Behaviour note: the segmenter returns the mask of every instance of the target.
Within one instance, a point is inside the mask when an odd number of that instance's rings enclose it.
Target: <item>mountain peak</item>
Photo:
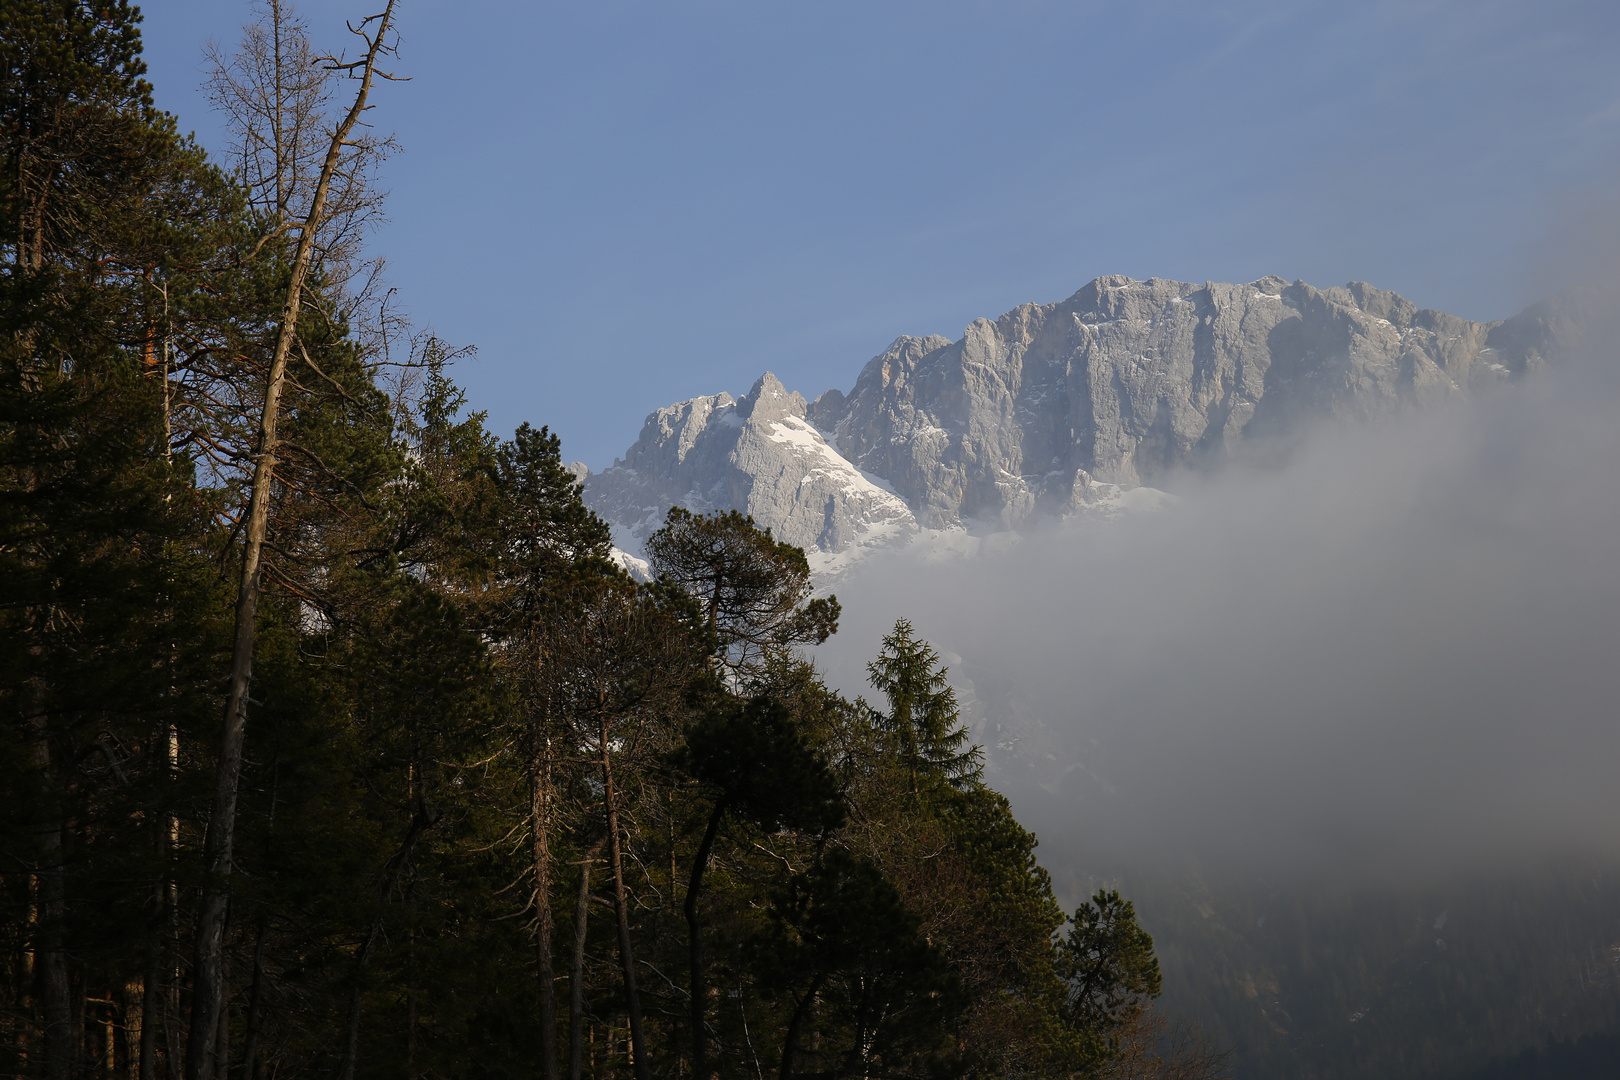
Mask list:
[[[751,389],[738,403],[739,413],[750,420],[758,422],[772,421],[789,416],[805,417],[808,407],[805,399],[799,393],[788,391],[772,372],[766,372],[756,381]]]

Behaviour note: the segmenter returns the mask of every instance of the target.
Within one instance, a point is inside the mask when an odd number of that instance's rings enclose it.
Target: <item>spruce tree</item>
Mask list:
[[[938,654],[930,644],[917,638],[909,621],[901,618],[884,638],[879,656],[867,666],[871,684],[888,698],[889,712],[875,714],[877,726],[893,749],[910,778],[912,790],[916,793],[922,780],[932,778],[961,789],[978,783],[982,775],[982,750],[967,744],[968,734],[960,722],[955,693],[947,681],[947,670],[941,666]]]

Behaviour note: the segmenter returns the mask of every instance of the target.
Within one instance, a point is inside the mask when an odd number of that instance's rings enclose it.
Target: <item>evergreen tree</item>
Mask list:
[[[1075,911],[1069,932],[1059,947],[1058,973],[1069,986],[1064,1014],[1072,1025],[1101,1036],[1109,1050],[1117,1049],[1120,1031],[1138,1018],[1149,1002],[1161,994],[1162,979],[1151,936],[1137,925],[1133,902],[1123,899],[1116,890],[1100,890]]]
[[[888,698],[889,712],[875,714],[876,723],[909,774],[913,791],[917,791],[920,778],[934,778],[961,789],[978,783],[982,775],[982,751],[976,746],[966,746],[968,734],[960,722],[954,691],[947,683],[947,672],[932,645],[915,637],[910,621],[901,619],[883,640],[880,655],[867,666],[871,684]]]
[[[693,860],[684,903],[689,945],[689,989],[693,1070],[695,1077],[709,1076],[706,972],[699,912],[703,885],[718,830],[727,814],[737,815],[768,834],[787,828],[823,837],[843,823],[844,809],[838,785],[823,759],[807,745],[783,704],[759,695],[740,707],[728,700],[689,729],[680,758],[686,771],[705,786],[714,803]]]
[[[119,226],[119,211],[140,194],[153,161],[161,161],[176,145],[174,125],[155,111],[140,55],[139,10],[123,0],[98,5],[76,0],[16,0],[0,19],[0,138],[4,139],[5,169],[0,185],[9,250],[14,271],[29,275],[44,273],[69,253],[80,253]]]
[[[715,636],[718,662],[734,675],[758,676],[768,655],[802,644],[820,644],[836,631],[840,608],[836,597],[812,598],[808,562],[802,549],[773,539],[768,530],[760,530],[750,518],[735,511],[698,515],[677,506],[669,509],[665,525],[648,539],[646,548],[655,577],[690,594],[700,604],[709,632]]]
[[[23,2],[0,8],[0,253],[0,492],[0,697],[7,713],[7,790],[19,793],[5,834],[13,868],[5,889],[14,962],[38,971],[38,987],[25,987],[10,1015],[19,1035],[5,1044],[56,1079],[80,1067],[86,1025],[118,1026],[139,1061],[151,1066],[157,1051],[156,1000],[164,988],[164,925],[175,913],[170,878],[179,740],[192,736],[205,693],[198,667],[214,660],[216,606],[206,562],[209,502],[192,490],[189,463],[169,453],[166,384],[159,382],[153,353],[155,284],[214,251],[240,202],[152,103],[139,54],[138,11],[125,3]]]
[[[552,851],[560,760],[564,755],[551,699],[556,607],[559,591],[573,597],[592,591],[596,580],[623,584],[623,573],[606,561],[611,541],[607,525],[583,505],[581,485],[562,465],[559,439],[544,428],[537,431],[524,423],[497,456],[502,515],[498,523],[499,549],[493,561],[503,597],[495,621],[503,648],[504,669],[511,680],[521,720],[528,793],[527,814],[538,983],[541,1000],[539,1024],[543,1078],[556,1080],[558,1069],[552,902],[554,859]]]

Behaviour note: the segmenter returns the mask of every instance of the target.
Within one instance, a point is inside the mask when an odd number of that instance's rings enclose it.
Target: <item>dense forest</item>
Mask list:
[[[1244,1075],[1322,1080],[1386,1077],[1392,1080],[1528,1080],[1545,1075],[1580,1077],[1581,1052],[1606,1063],[1612,1077],[1620,1033],[1620,950],[1615,947],[1616,912],[1620,910],[1620,874],[1611,859],[1549,856],[1531,865],[1380,880],[1318,880],[1242,874],[1209,859],[1168,873],[1123,872],[1117,877],[1152,930],[1164,977],[1163,1004],[1173,1013],[1196,1016],[1217,1039],[1234,1047]],[[1053,865],[1070,865],[1068,852],[1048,853]],[[1057,874],[1060,893],[1077,887]]]
[[[324,57],[283,5],[256,8],[239,47],[210,55],[208,89],[235,142],[217,163],[154,104],[140,58],[139,11],[124,0],[7,0],[0,13],[5,70],[0,115],[0,709],[0,1074],[19,1077],[217,1080],[312,1076],[668,1077],[1215,1076],[1222,1055],[1150,1006],[1162,987],[1156,956],[1128,901],[1106,889],[1065,916],[1026,831],[984,779],[936,652],[901,619],[870,661],[871,702],[829,690],[802,651],[837,631],[838,601],[812,593],[805,555],[739,516],[673,513],[649,546],[654,581],[627,577],[546,427],[492,434],[450,377],[458,351],[404,319],[365,240],[381,209],[373,178],[392,145],[377,134],[395,38],[394,7],[353,25],[348,51]]]

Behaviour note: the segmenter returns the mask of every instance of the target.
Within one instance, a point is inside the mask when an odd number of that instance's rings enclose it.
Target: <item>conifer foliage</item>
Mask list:
[[[960,723],[955,694],[933,646],[916,638],[910,621],[902,618],[883,640],[880,655],[867,666],[873,686],[888,698],[889,712],[873,714],[875,724],[908,773],[914,791],[920,782],[941,781],[960,787],[975,785],[982,778],[981,749],[967,744],[968,734]]]
[[[1103,893],[1065,925],[1030,835],[986,782],[937,654],[902,620],[871,664],[884,712],[830,690],[799,651],[837,630],[838,600],[814,594],[806,556],[739,515],[674,511],[648,545],[655,581],[631,580],[545,427],[496,436],[448,376],[457,350],[372,310],[357,235],[370,213],[361,147],[321,108],[338,76],[306,70],[318,55],[284,3],[264,6],[241,57],[219,57],[213,89],[242,140],[227,174],[153,108],[140,61],[139,12],[121,0],[16,0],[0,7],[0,152],[0,791],[0,1075],[55,1080],[292,1080],[299,1077],[796,1078],[1090,1075],[1118,1056],[1160,977],[1129,903]],[[314,146],[343,158],[337,209],[320,210]],[[389,23],[357,20],[373,59],[389,50]]]
[[[649,539],[647,548],[650,564],[657,578],[688,594],[697,602],[710,633],[715,636],[716,662],[735,674],[757,674],[772,654],[801,644],[820,644],[836,631],[840,610],[836,597],[813,598],[808,563],[803,550],[773,539],[768,531],[757,529],[752,519],[735,511],[699,515],[673,506],[664,527]]]

